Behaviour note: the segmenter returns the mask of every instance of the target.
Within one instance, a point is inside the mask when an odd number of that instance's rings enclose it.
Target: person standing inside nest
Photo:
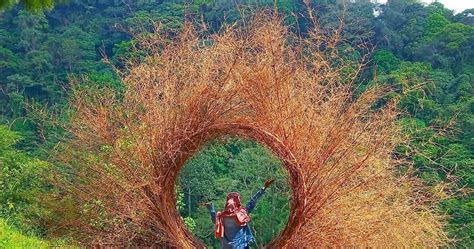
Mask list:
[[[228,193],[224,210],[216,213],[215,207],[212,202],[201,203],[209,209],[212,221],[215,225],[215,237],[220,239],[222,249],[243,249],[248,248],[251,244],[255,243],[255,239],[251,232],[248,222],[251,220],[249,215],[255,207],[257,201],[265,192],[265,191],[274,181],[272,178],[265,181],[264,186],[259,189],[252,197],[245,207],[241,206],[240,194],[237,192],[232,192]]]

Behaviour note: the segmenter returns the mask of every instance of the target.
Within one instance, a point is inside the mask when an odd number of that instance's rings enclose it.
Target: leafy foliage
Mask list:
[[[37,219],[43,212],[37,198],[43,192],[44,186],[44,181],[41,175],[42,170],[46,168],[46,162],[31,157],[24,152],[17,150],[14,146],[20,138],[18,134],[9,130],[6,126],[0,124],[0,189],[3,189],[0,193],[0,218],[7,219],[9,223],[16,227],[26,231],[31,231],[37,228],[31,221]]]
[[[222,209],[228,192],[239,192],[242,197],[243,206],[263,184],[266,179],[271,178],[277,180],[266,192],[264,196],[260,199],[251,215],[252,219],[251,225],[258,244],[262,245],[266,244],[283,229],[289,213],[289,202],[290,191],[287,181],[287,175],[279,159],[274,156],[269,150],[252,141],[235,138],[227,138],[208,145],[186,163],[181,172],[179,182],[183,193],[185,208],[180,209],[182,215],[195,221],[194,233],[209,245],[218,247],[219,243],[213,236],[214,226],[211,221],[207,208],[199,208],[198,203],[210,201],[214,203],[217,210]]]

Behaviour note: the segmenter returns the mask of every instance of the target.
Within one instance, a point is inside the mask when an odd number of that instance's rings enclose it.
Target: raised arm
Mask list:
[[[216,220],[216,213],[215,208],[212,202],[208,202],[210,203],[206,203],[208,204],[206,205],[210,212],[212,222],[215,224]]]
[[[255,208],[257,200],[265,193],[265,187],[261,187],[252,197],[246,206],[246,210],[248,214],[249,213]]]
[[[255,207],[257,201],[265,192],[266,188],[268,188],[274,181],[274,179],[267,179],[264,184],[264,186],[259,189],[256,194],[254,194],[248,203],[246,207],[247,213],[248,213],[252,212]]]

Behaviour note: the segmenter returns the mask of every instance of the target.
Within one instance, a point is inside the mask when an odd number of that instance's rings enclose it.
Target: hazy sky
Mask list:
[[[474,8],[474,0],[438,0],[438,2],[441,2],[446,8],[450,9],[455,10],[456,13],[461,12],[466,9]],[[422,0],[423,2],[428,3],[434,2],[434,0]],[[387,2],[387,0],[378,0],[379,3],[383,3]]]

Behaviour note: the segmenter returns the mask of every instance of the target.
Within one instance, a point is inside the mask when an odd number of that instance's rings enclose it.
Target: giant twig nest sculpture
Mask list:
[[[179,35],[171,40],[156,33],[142,37],[137,45],[146,56],[130,60],[123,78],[126,87],[122,95],[107,89],[81,89],[74,92],[71,101],[74,113],[68,128],[73,137],[60,151],[62,180],[58,183],[75,199],[80,210],[80,216],[70,224],[82,231],[76,237],[83,242],[108,245],[170,246],[179,248],[202,247],[202,243],[187,230],[176,208],[175,191],[176,178],[185,161],[210,140],[226,135],[237,135],[255,140],[268,147],[282,160],[289,174],[289,183],[293,191],[290,216],[286,228],[267,246],[276,247],[302,247],[354,245],[406,246],[442,244],[445,238],[439,218],[418,190],[422,187],[415,178],[395,174],[397,162],[392,155],[394,148],[401,140],[396,124],[396,100],[375,104],[387,92],[381,87],[374,86],[357,96],[353,93],[356,76],[363,66],[364,56],[354,57],[357,48],[344,46],[338,35],[324,36],[316,29],[305,38],[294,36],[275,18],[256,18],[252,23],[240,28],[228,28],[216,35],[203,38],[188,24]]]

